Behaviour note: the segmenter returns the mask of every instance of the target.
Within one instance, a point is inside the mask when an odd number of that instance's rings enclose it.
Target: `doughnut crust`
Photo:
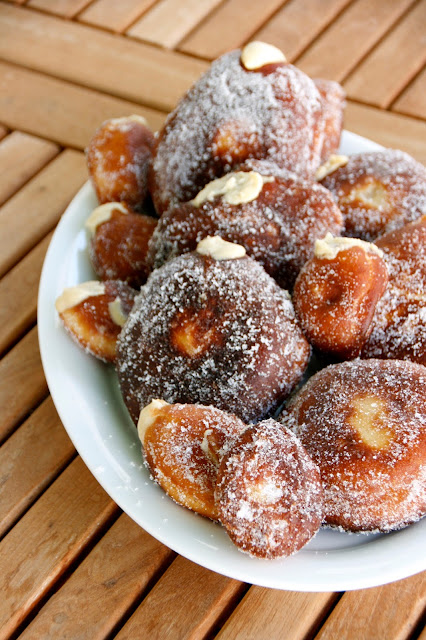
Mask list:
[[[330,193],[319,184],[290,175],[283,177],[264,176],[263,188],[255,199],[241,204],[230,204],[220,195],[196,207],[194,201],[175,206],[163,214],[150,242],[148,261],[154,269],[170,258],[195,249],[198,242],[207,235],[219,235],[226,240],[242,244],[250,256],[262,264],[266,271],[284,288],[291,289],[298,273],[306,260],[312,256],[315,240],[328,233],[339,234],[343,227],[342,216]],[[228,173],[230,179],[239,173]]]
[[[416,221],[384,235],[375,242],[383,252],[389,273],[389,282],[383,298],[378,302],[372,322],[371,332],[362,352],[362,357],[372,357],[406,359],[426,365],[426,214]]]
[[[357,154],[350,156],[347,163],[325,177],[321,182],[328,189],[332,191],[343,214],[345,225],[345,235],[371,241],[386,232],[393,230],[426,214],[426,168],[406,153],[391,149],[386,149],[382,151]]]
[[[343,119],[345,104],[345,92],[340,84],[332,80],[322,79],[314,79],[314,82],[321,96],[323,107],[323,114],[325,122],[324,131],[324,137],[321,155],[321,163],[326,162],[330,155],[336,153],[339,147],[341,135],[343,127]]]
[[[238,548],[252,556],[272,559],[291,555],[304,546],[315,534],[321,525],[323,509],[321,480],[319,470],[299,441],[289,429],[270,419],[248,428],[240,435],[223,458],[219,469],[215,494],[219,519]]]
[[[303,72],[284,62],[270,65],[251,71],[244,68],[240,60],[241,51],[237,50],[226,54],[214,61],[210,68],[191,88],[168,118],[157,142],[149,179],[150,189],[157,212],[162,213],[173,204],[187,201],[194,197],[205,184],[229,171],[249,158],[266,158],[279,166],[302,175],[312,175],[320,163],[324,132],[323,107],[320,94],[312,80]]]
[[[137,422],[140,410],[154,398],[161,398],[171,403],[197,403],[211,405],[237,415],[246,422],[260,419],[277,407],[299,380],[308,362],[311,349],[296,323],[290,297],[265,272],[259,264],[247,257],[219,261],[195,252],[178,257],[152,273],[138,296],[133,310],[119,338],[117,370],[123,397],[132,418]]]
[[[289,403],[288,411],[297,424],[295,432],[320,469],[324,491],[325,523],[351,531],[389,531],[396,530],[416,521],[426,513],[426,367],[402,360],[354,360],[354,361],[331,365],[314,375]]]

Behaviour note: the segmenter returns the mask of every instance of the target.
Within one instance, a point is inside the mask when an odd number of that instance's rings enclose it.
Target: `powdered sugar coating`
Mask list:
[[[161,397],[168,402],[197,403],[212,405],[237,415],[245,421],[260,419],[277,407],[299,380],[308,362],[311,349],[296,323],[290,297],[266,274],[261,266],[249,258],[219,261],[193,252],[174,259],[152,273],[139,295],[119,340],[117,370],[124,400],[136,423],[141,408],[155,398]]]
[[[205,184],[231,170],[234,166],[250,157],[265,158],[302,175],[311,175],[320,163],[324,126],[321,97],[312,80],[292,65],[283,63],[268,66],[256,71],[248,71],[240,64],[240,51],[232,51],[215,60],[210,68],[188,92],[168,118],[159,138],[154,157],[150,181],[151,192],[157,210],[162,212],[172,204],[190,200]]]
[[[289,429],[270,419],[249,428],[237,439],[223,459],[219,469],[215,494],[219,518],[233,541],[241,550],[258,557],[273,558],[288,556],[297,551],[310,540],[319,528],[322,520],[322,491],[319,470],[299,441]]]
[[[176,255],[194,250],[198,242],[206,235],[219,235],[226,240],[243,245],[250,256],[261,263],[267,272],[284,288],[291,288],[301,267],[313,255],[315,240],[322,237],[328,232],[339,234],[342,229],[342,216],[330,193],[321,185],[300,178],[288,176],[274,179],[264,184],[261,192],[253,201],[237,205],[228,204],[219,196],[197,208],[191,202],[178,205],[163,214],[150,241],[148,260],[152,267],[157,267]]]
[[[350,157],[346,165],[329,174],[322,180],[322,184],[334,194],[345,219],[345,235],[371,241],[381,234],[398,228],[411,221],[415,220],[426,213],[426,168],[406,153],[398,150],[386,149],[382,151],[355,154]]]
[[[321,163],[326,162],[330,155],[336,153],[339,147],[342,129],[343,129],[343,119],[344,109],[346,105],[345,99],[346,95],[344,90],[340,84],[334,81],[320,78],[314,80],[315,85],[320,93],[323,105],[323,110],[325,123],[324,132],[324,138],[321,156]]]
[[[426,368],[414,363],[396,360],[372,360],[351,361],[327,367],[313,376],[288,405],[289,416],[298,423],[295,432],[320,468],[324,490],[325,510],[325,523],[354,531],[389,531],[401,528],[417,520],[426,513]]]

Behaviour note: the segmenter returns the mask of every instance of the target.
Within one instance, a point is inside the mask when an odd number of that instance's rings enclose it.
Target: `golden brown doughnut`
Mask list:
[[[321,155],[321,163],[326,162],[330,155],[335,154],[339,148],[341,135],[343,127],[343,119],[344,109],[346,105],[345,99],[346,95],[341,85],[333,80],[322,79],[314,79],[314,82],[321,96],[323,107],[323,116],[325,121],[324,132],[324,137]]]
[[[398,529],[416,521],[426,513],[426,367],[406,361],[373,359],[352,361],[329,366],[315,374],[288,404],[289,417],[297,423],[295,432],[320,469],[324,491],[325,523],[351,531],[390,531]]]
[[[214,490],[219,463],[230,442],[247,427],[239,418],[209,406],[182,404],[169,404],[161,400],[155,399],[142,410],[138,422],[138,431],[143,447],[145,461],[154,478],[167,494],[180,504],[196,512],[213,520],[218,519],[214,496]]]
[[[215,493],[218,516],[233,542],[243,551],[253,556],[272,559],[291,555],[303,547],[315,534],[319,528],[323,517],[323,501],[321,481],[319,470],[299,441],[289,429],[270,419],[247,428],[235,441],[224,456],[219,468]]]

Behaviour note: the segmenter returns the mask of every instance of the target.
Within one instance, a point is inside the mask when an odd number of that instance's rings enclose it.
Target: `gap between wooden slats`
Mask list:
[[[5,122],[9,127],[24,130],[55,141],[64,146],[84,149],[97,128],[106,119],[135,113],[145,117],[150,127],[155,130],[161,126],[165,117],[164,113],[82,87],[7,63],[0,62],[0,121]]]
[[[210,571],[179,556],[174,561],[137,609],[130,619],[116,636],[117,640],[128,640],[136,638],[161,638],[185,640],[211,637],[212,632],[222,620],[223,615],[227,615],[246,586],[240,582]]]
[[[86,162],[83,153],[72,150],[65,150],[53,160],[28,183],[0,209],[0,276],[13,266],[45,235],[54,227],[72,198],[87,178]]]
[[[154,5],[157,0],[119,0],[96,0],[85,10],[81,12],[78,16],[79,21],[119,33],[125,32],[124,31]]]
[[[27,0],[26,6],[43,10],[49,13],[55,14],[64,18],[70,19],[74,17],[87,6],[91,4],[92,0]]]
[[[32,69],[154,108],[166,111],[172,109],[183,94],[207,67],[205,63],[179,53],[165,50],[126,38],[122,38],[79,23],[64,20],[26,8],[20,8],[0,3],[0,59],[25,66]]]
[[[409,638],[425,608],[426,602],[426,572],[415,576],[377,588],[346,592],[342,597],[317,636],[317,640],[354,640],[398,640]]]
[[[296,65],[312,77],[323,77],[341,82],[411,5],[414,0],[382,0],[376,3],[369,0],[356,0],[347,7],[296,61]]]
[[[50,161],[53,157],[59,153],[59,147],[53,143],[18,131],[14,131],[0,142],[0,206],[15,193],[31,178]]]
[[[404,88],[420,70],[426,61],[426,0],[420,0],[385,37],[360,65],[356,69],[344,83],[344,87],[350,97],[385,109],[401,93]]]
[[[59,474],[75,455],[75,450],[61,423],[50,396],[40,406],[0,448],[0,539],[5,533]]]
[[[0,362],[0,444],[37,405],[46,397],[48,390],[42,366],[39,350],[37,328],[33,327]]]
[[[0,591],[2,595],[0,602],[0,640],[6,640],[12,635],[70,567],[119,512],[118,508],[103,490],[85,466],[80,458],[76,458],[55,481],[5,537],[0,543]]]
[[[135,604],[141,600],[168,566],[175,554],[148,534],[123,513],[97,544],[64,584],[47,602],[20,637],[29,640],[36,638],[75,638],[91,640],[102,640],[111,636],[118,627],[122,625],[133,611]],[[165,606],[161,615],[168,615]]]
[[[161,0],[126,32],[130,36],[168,48],[173,48],[202,20],[215,8],[221,4],[223,0],[174,0]]]
[[[426,120],[426,67],[396,101],[392,106],[393,111],[420,118]]]
[[[189,54],[209,59],[215,58],[224,52],[237,47],[259,29],[283,4],[283,0],[264,0],[257,2],[247,2],[247,0],[229,0],[220,6],[197,28],[186,38],[181,43],[179,50]]]
[[[8,134],[8,130],[7,127],[1,124],[0,125],[0,140],[1,140]]]

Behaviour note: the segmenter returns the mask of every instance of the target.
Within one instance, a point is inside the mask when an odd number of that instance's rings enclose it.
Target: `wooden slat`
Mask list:
[[[276,638],[282,640],[300,640],[312,637],[312,633],[324,617],[336,599],[336,595],[331,593],[308,593],[272,590],[258,587],[252,587],[241,602],[217,636],[218,640],[258,640],[265,638]]]
[[[164,47],[173,48],[204,18],[216,7],[224,0],[186,0],[160,0],[155,6],[131,27],[127,32],[127,35],[160,45]]]
[[[54,227],[69,202],[87,178],[86,162],[83,153],[71,150],[65,150],[3,206],[0,210],[0,275],[5,273],[9,269],[20,259],[47,233]]]
[[[426,119],[426,67],[413,82],[395,102],[391,110],[420,118]]]
[[[318,2],[318,0],[289,0],[283,8],[274,15],[260,31],[254,35],[254,39],[264,41],[275,45],[284,52],[288,60],[292,61],[301,54],[320,32],[328,26],[342,10],[348,5],[351,0],[327,0],[327,2]]]
[[[47,386],[41,362],[38,343],[37,329],[35,326],[0,362],[0,443],[19,423],[47,394]]]
[[[78,16],[78,20],[96,26],[120,33],[124,31],[146,11],[157,1],[155,0],[120,0],[118,3],[117,0],[96,0],[85,10]]]
[[[90,4],[91,0],[28,0],[27,6],[43,10],[69,19],[74,17],[88,5]]]
[[[67,464],[76,452],[60,421],[52,401],[49,396],[44,402],[18,430],[0,447],[0,538]]]
[[[209,571],[178,556],[120,632],[116,635],[117,640],[128,640],[136,638],[164,638],[180,640],[211,637],[211,632],[227,608],[241,592],[244,587],[242,583]]]
[[[50,234],[30,252],[5,276],[0,281],[0,299],[4,302],[0,306],[0,354],[16,341],[36,321],[37,301],[37,293],[42,265],[51,238]]]
[[[95,89],[152,107],[164,110],[172,109],[184,91],[196,80],[206,67],[204,63],[175,52],[170,52],[126,38],[122,38],[79,23],[64,20],[27,9],[0,3],[0,59],[14,63]]]
[[[18,131],[14,131],[0,143],[0,205],[2,204],[43,167],[59,152],[58,146],[52,142],[22,133]]]
[[[283,3],[283,0],[263,0],[259,2],[248,2],[244,0],[229,0],[221,6],[183,41],[178,50],[204,58],[211,59],[216,58],[224,52],[238,47],[252,36]]]
[[[383,111],[376,108],[354,103],[349,101],[345,113],[345,128],[375,141],[385,146],[406,151],[419,161],[426,165],[426,154],[425,123],[405,116]]]
[[[355,639],[360,640],[402,640],[409,637],[416,625],[426,605],[426,572],[416,576],[381,587],[350,592],[346,592],[338,603],[316,638],[320,640],[351,640]]]
[[[307,50],[297,61],[297,65],[312,77],[323,77],[341,82],[413,2],[413,0],[378,0],[374,3],[369,0],[357,0],[351,4]]]
[[[112,631],[160,572],[173,556],[172,552],[145,532],[126,515],[122,515],[95,547],[60,590],[45,605],[35,619],[19,638],[30,640],[37,638],[77,638],[81,640],[100,640],[110,636]]]
[[[47,490],[0,543],[0,636],[1,640],[9,637],[56,581],[118,510],[116,506],[101,488],[78,457]]]
[[[154,131],[161,126],[164,120],[164,113],[88,89],[72,85],[65,81],[47,77],[43,74],[0,62],[0,119],[12,128],[23,129],[57,142],[62,145],[84,149],[100,123],[109,118],[135,113],[144,116]]]
[[[391,103],[423,66],[426,61],[426,0],[421,0],[370,54],[364,62],[359,65],[344,85],[348,95],[357,100],[385,108]]]

